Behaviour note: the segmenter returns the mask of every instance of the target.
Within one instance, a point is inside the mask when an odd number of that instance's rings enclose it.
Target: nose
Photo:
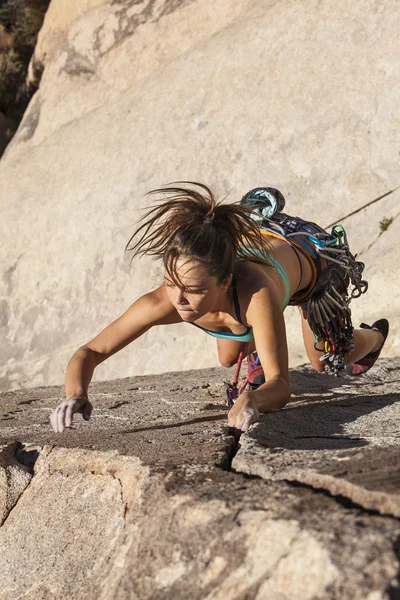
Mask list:
[[[178,288],[177,287],[176,298],[176,305],[178,305],[180,306],[188,304],[188,302],[184,295],[184,291]]]

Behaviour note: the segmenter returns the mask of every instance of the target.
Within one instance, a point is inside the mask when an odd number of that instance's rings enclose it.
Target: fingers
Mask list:
[[[72,403],[68,403],[64,414],[65,418],[65,427],[69,427],[72,425],[73,419],[74,410],[74,406]]]
[[[81,412],[84,419],[89,420],[92,410],[92,404],[84,397],[74,397],[63,401],[50,415],[50,422],[53,429],[56,433],[62,433],[64,429],[70,427],[73,421],[73,417],[76,412]]]
[[[83,407],[82,412],[83,419],[87,421],[89,420],[93,409],[91,402],[88,400],[87,400]]]
[[[253,424],[259,420],[259,411],[255,408],[243,407],[235,414],[234,407],[228,417],[228,425],[233,431],[237,431],[244,432],[248,431],[252,424]],[[234,433],[235,440],[237,436],[236,433]]]
[[[245,431],[249,428],[250,424],[251,416],[247,411],[243,409],[235,415],[228,415],[228,426],[234,429],[238,429],[241,431]]]
[[[248,430],[251,426],[254,423],[259,419],[255,418],[254,417],[253,413],[252,415],[246,415],[246,416],[243,420],[241,426],[241,430],[244,432],[248,431]]]
[[[65,426],[65,416],[67,408],[63,403],[58,407],[51,413],[50,418],[51,425],[53,429],[56,433],[60,433],[64,430]]]
[[[228,422],[229,427],[233,430],[237,430],[241,432],[246,432],[254,421],[255,420],[252,420],[250,416],[244,416],[239,414],[234,420]]]
[[[50,422],[53,429],[56,433],[58,432],[57,417],[57,413],[58,409],[56,409],[51,413],[50,418]]]
[[[57,414],[57,422],[58,432],[60,433],[64,431],[66,422],[66,416],[67,408],[68,408],[66,404],[62,403],[58,409]]]

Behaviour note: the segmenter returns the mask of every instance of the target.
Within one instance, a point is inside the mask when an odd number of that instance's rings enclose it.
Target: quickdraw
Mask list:
[[[325,362],[325,371],[337,376],[345,367],[345,356],[354,350],[354,339],[350,305],[351,298],[356,298],[367,291],[368,285],[366,281],[362,279],[364,264],[356,260],[349,250],[346,233],[341,225],[335,225],[331,232],[331,239],[324,243],[319,240],[316,249],[320,257],[326,260],[328,264],[311,292],[307,301],[301,304],[315,338],[314,348],[322,353],[320,360]],[[324,342],[323,350],[316,345],[320,342]],[[348,290],[349,285],[353,286],[349,295]]]

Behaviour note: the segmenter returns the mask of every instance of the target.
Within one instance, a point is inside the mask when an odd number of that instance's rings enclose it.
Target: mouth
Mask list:
[[[195,311],[194,311],[190,309],[180,310],[182,309],[177,309],[177,311],[180,316],[183,320],[187,320],[194,319],[196,318]]]

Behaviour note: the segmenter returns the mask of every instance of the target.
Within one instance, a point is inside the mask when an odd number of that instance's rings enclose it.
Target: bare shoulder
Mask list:
[[[177,323],[182,321],[174,306],[172,304],[169,299],[165,289],[165,285],[163,284],[158,288],[144,295],[127,310],[138,310],[146,312],[150,321],[151,325]]]
[[[248,313],[249,309],[261,306],[267,304],[280,307],[280,291],[278,287],[277,274],[273,268],[266,265],[260,265],[256,263],[244,263],[241,267],[238,274],[238,281],[237,281],[240,304],[243,309],[243,314],[247,314],[250,317]]]

